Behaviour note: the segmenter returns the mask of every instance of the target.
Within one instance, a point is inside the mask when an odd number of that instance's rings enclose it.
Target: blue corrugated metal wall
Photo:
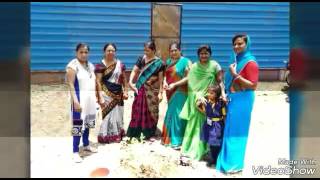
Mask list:
[[[60,3],[39,3],[31,2],[31,70],[63,70],[66,64],[75,54],[74,47],[79,42],[86,42],[91,46],[90,61],[95,63],[99,62],[102,57],[102,51],[103,45],[107,42],[115,42],[118,47],[118,54],[128,68],[132,67],[136,60],[136,57],[142,53],[143,49],[142,45],[144,41],[148,40],[151,34],[151,7],[150,3],[122,3],[114,2],[102,3],[98,2],[92,3],[76,2]],[[213,57],[220,62],[222,66],[226,67],[232,48],[231,43],[231,39],[235,33],[242,32],[246,32],[251,36],[252,42],[252,49],[258,60],[260,67],[269,68],[275,68],[284,67],[283,61],[288,59],[289,49],[289,3],[275,2],[269,2],[257,3],[253,2],[225,3],[222,2],[218,3],[183,3],[181,40],[183,53],[194,61],[198,60],[197,59],[196,51],[200,44],[207,43],[213,45]]]
[[[75,47],[78,42],[84,42],[88,43],[91,49],[90,54],[90,61],[96,63],[101,60],[103,53],[102,48],[106,42],[113,42],[117,44],[119,58],[130,68],[135,63],[137,56],[143,54],[143,43],[150,38],[151,26],[151,4],[146,2],[126,2],[128,3],[110,2],[105,3],[97,2],[93,3],[77,2],[41,3],[31,2],[31,70],[64,70],[65,66],[75,55]]]
[[[288,59],[289,51],[289,3],[285,2],[234,2],[230,3],[224,2],[217,3],[183,3],[182,28],[181,36],[182,48],[184,55],[190,58],[194,61],[198,60],[196,51],[200,44],[207,43],[212,44],[213,54],[213,58],[217,60],[224,67],[226,67],[232,50],[232,45],[231,41],[234,34],[244,32],[250,35],[252,42],[252,50],[258,61],[261,68],[279,68],[284,67],[283,61]]]

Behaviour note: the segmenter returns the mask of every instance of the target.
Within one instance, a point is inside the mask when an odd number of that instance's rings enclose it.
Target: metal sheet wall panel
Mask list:
[[[213,3],[207,2],[205,3],[183,3],[182,25],[181,40],[183,53],[193,61],[197,61],[197,48],[202,44],[211,44],[213,51],[213,58],[217,60],[225,69],[232,53],[232,45],[231,40],[235,33],[246,33],[251,36],[253,54],[255,55],[261,68],[282,68],[286,65],[282,62],[288,60],[289,52],[289,2],[219,2]]]
[[[147,2],[96,2],[92,3],[82,2],[31,2],[31,70],[64,70],[66,65],[75,55],[75,47],[77,43],[82,42],[88,43],[91,48],[89,58],[91,62],[96,63],[100,62],[103,54],[102,50],[105,43],[112,42],[117,45],[118,53],[118,57],[125,63],[128,68],[132,68],[138,56],[143,53],[143,43],[150,38],[151,32],[151,4]]]

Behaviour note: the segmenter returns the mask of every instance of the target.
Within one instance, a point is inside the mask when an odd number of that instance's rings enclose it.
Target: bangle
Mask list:
[[[236,73],[235,75],[231,75],[236,78],[237,77],[240,75]]]
[[[237,76],[233,79],[236,80],[240,78],[242,76],[238,74],[239,75],[235,75]]]

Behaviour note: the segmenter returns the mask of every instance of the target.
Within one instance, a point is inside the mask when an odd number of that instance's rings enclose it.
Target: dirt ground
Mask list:
[[[280,90],[285,84],[281,82],[261,82],[258,87],[252,117],[247,148],[245,164],[245,168],[242,173],[233,175],[225,175],[215,172],[214,167],[207,167],[205,161],[196,161],[192,162],[191,166],[180,166],[178,161],[180,153],[168,147],[162,146],[159,140],[152,143],[146,142],[136,142],[128,143],[125,138],[121,143],[104,145],[97,143],[96,135],[97,135],[101,119],[97,121],[96,128],[91,131],[90,138],[91,143],[98,148],[98,153],[92,154],[88,154],[82,153],[84,160],[81,164],[74,164],[72,161],[72,138],[70,134],[71,124],[69,115],[70,105],[68,100],[69,96],[66,86],[61,84],[53,85],[31,85],[31,177],[89,177],[91,172],[97,168],[109,168],[110,174],[106,177],[247,177],[254,176],[252,167],[265,166],[279,167],[278,160],[280,158],[288,159],[289,155],[289,104],[286,100],[287,95]],[[125,103],[124,122],[126,130],[130,120],[133,97],[132,91],[129,98]],[[167,105],[165,98],[160,105],[160,113],[158,127],[161,131]],[[271,175],[255,175],[260,177],[269,176]],[[279,177],[289,177],[284,174]]]

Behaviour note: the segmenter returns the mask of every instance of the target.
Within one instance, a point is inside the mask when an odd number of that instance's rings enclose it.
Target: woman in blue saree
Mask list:
[[[250,51],[250,39],[248,35],[236,35],[232,40],[234,51],[231,60],[229,70],[226,74],[225,80],[226,90],[229,102],[227,108],[227,113],[222,148],[217,161],[216,170],[226,173],[232,173],[242,171],[243,168],[248,135],[249,131],[251,116],[255,98],[255,90],[257,86],[259,70],[258,69],[258,65],[255,58]]]

